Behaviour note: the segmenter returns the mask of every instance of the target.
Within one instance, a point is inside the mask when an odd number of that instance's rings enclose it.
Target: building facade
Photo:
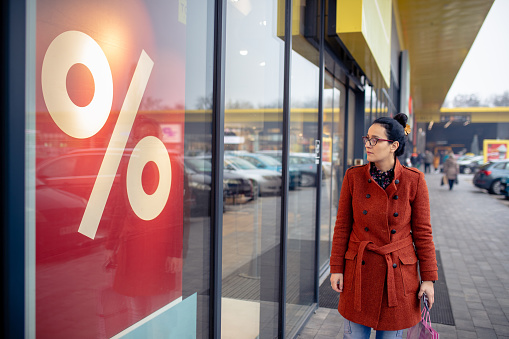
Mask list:
[[[22,2],[11,0],[3,3],[3,146],[2,179],[3,236],[2,240],[4,337],[51,338],[160,338],[273,338],[294,337],[318,305],[320,283],[327,279],[334,222],[343,175],[348,167],[365,162],[361,137],[375,118],[405,111],[416,124],[411,87],[411,49],[405,48],[404,27],[399,9],[405,1],[259,0],[131,0],[127,1],[33,0]]]

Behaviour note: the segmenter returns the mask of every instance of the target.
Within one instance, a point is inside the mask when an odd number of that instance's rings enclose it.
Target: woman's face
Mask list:
[[[367,155],[367,161],[377,163],[386,161],[390,160],[394,158],[394,153],[397,149],[400,143],[396,142],[391,142],[379,140],[378,141],[375,146],[371,146],[370,142],[366,142],[364,146],[365,146]],[[388,139],[385,128],[379,124],[372,124],[368,131],[368,138]]]

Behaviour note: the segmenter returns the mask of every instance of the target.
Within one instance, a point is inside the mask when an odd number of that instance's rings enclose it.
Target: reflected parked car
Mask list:
[[[505,177],[509,176],[509,160],[502,160],[504,161],[490,162],[481,166],[474,176],[473,181],[474,185],[477,187],[488,190],[490,194],[502,194],[501,179]]]
[[[318,174],[316,162],[316,158],[314,154],[306,153],[290,153],[290,164],[298,168],[301,173],[301,186],[308,187],[316,185]],[[322,167],[322,178],[325,178],[325,172]]]
[[[308,187],[315,186],[317,175],[317,170],[316,159],[315,154],[305,153],[290,153],[289,157],[290,167],[291,168],[299,172],[299,179],[300,186],[304,187]],[[280,151],[272,151],[261,151],[260,153],[273,157],[278,160],[281,161],[282,156]],[[325,170],[326,166],[323,162],[322,174],[322,178],[325,178],[327,171]],[[330,162],[329,164],[329,175],[330,173]]]
[[[210,157],[185,157],[184,162],[185,167],[189,180],[189,186],[191,190],[191,194],[194,200],[192,209],[196,212],[206,209],[210,212],[210,198],[212,166]],[[244,202],[254,198],[254,193],[252,185],[250,181],[235,173],[223,171],[223,198],[225,204],[235,204]]]
[[[263,169],[259,169],[249,162],[241,158],[230,156],[225,156],[224,161],[224,165],[225,171],[232,172],[240,175],[244,178],[250,180],[253,186],[254,194],[260,196],[264,194],[277,194],[281,192],[282,177],[280,172]]]
[[[78,233],[78,229],[85,209],[87,204],[87,200],[68,192],[48,186],[40,179],[36,179],[36,213],[37,227],[39,231],[36,238],[36,244],[38,247],[36,261],[52,261],[60,259],[63,254],[67,258],[72,255],[80,254],[84,254],[87,247],[95,246],[98,243],[92,243],[89,239]],[[57,219],[55,215],[59,216]]]
[[[458,162],[460,173],[468,174],[475,173],[484,162],[484,157],[482,156],[465,156],[458,158],[457,162]]]
[[[236,152],[231,155],[246,160],[251,163],[257,168],[261,169],[265,169],[280,172],[282,172],[282,168],[281,157],[278,159],[264,154],[243,152],[239,153]],[[298,168],[290,164],[289,169],[289,189],[293,190],[300,186],[301,174]]]

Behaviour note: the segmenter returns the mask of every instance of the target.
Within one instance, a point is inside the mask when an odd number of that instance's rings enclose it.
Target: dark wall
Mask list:
[[[476,134],[478,138],[478,145],[480,150],[482,150],[484,139],[495,139],[500,138],[498,131],[504,129],[499,127],[500,124],[492,123],[472,123],[465,126],[461,123],[452,123],[448,128],[444,128],[445,122],[440,123],[435,123],[430,131],[426,129],[426,147],[430,149],[436,145],[444,145],[461,144],[470,152],[473,139]]]

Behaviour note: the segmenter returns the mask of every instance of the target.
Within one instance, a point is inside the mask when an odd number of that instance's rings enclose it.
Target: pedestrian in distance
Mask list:
[[[420,299],[425,292],[431,308],[434,302],[434,281],[438,279],[437,264],[430,220],[430,208],[428,191],[423,172],[401,165],[397,157],[404,152],[406,137],[410,131],[405,114],[399,113],[394,118],[384,117],[375,120],[363,140],[367,155],[368,164],[349,168],[345,175],[341,190],[330,258],[331,287],[340,294],[338,311],[345,319],[343,338],[350,339],[370,338],[371,329],[376,330],[376,338],[400,338],[404,329],[414,326],[421,320]]]
[[[434,157],[430,150],[426,150],[425,153],[424,157],[425,165],[425,173],[430,173],[431,171],[431,163],[432,165],[434,161]]]
[[[448,156],[443,165],[443,169],[444,175],[448,181],[449,186],[449,190],[453,189],[454,184],[458,182],[459,166],[454,156],[454,152],[449,152]]]

